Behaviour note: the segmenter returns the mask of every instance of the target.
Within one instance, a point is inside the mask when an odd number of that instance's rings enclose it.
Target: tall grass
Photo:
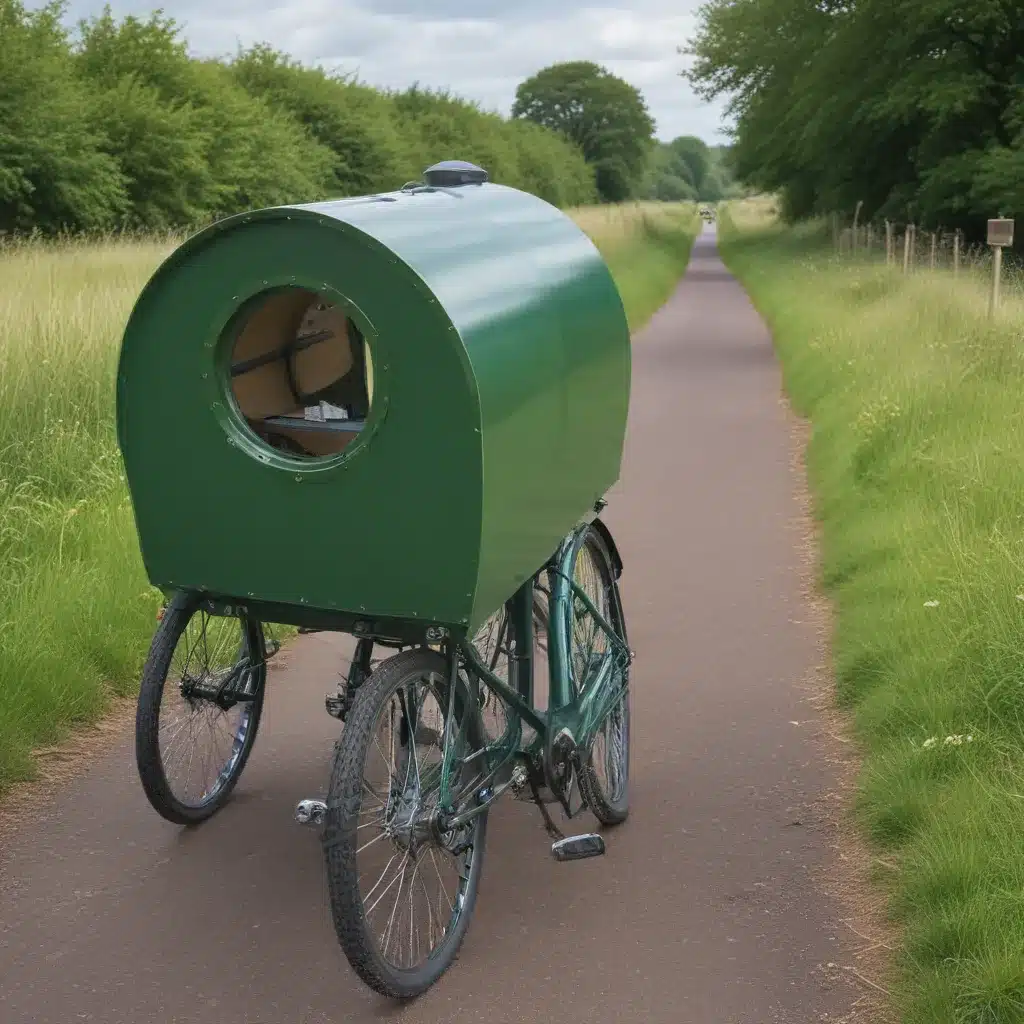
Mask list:
[[[631,329],[636,331],[668,297],[687,265],[691,248],[700,225],[696,206],[691,203],[667,204],[654,202],[578,208],[572,215],[584,232],[590,236],[602,253],[619,288]]]
[[[150,588],[143,571],[114,429],[114,375],[121,333],[134,300],[151,273],[178,240],[170,237],[60,243],[30,242],[0,246],[0,789],[33,773],[32,749],[55,742],[69,727],[101,716],[110,695],[133,692],[154,626],[160,595]],[[684,269],[696,225],[693,207],[646,206],[582,208],[572,213],[606,256],[621,289],[632,327],[638,327],[665,298]],[[183,479],[182,500],[202,499],[190,494]]]
[[[903,276],[898,269],[838,261],[818,228],[741,230],[727,212],[722,224],[724,257],[751,292],[774,332],[790,397],[814,425],[808,456],[817,513],[823,527],[823,582],[836,608],[834,655],[839,699],[852,711],[865,756],[858,810],[863,826],[879,852],[880,871],[905,940],[896,965],[895,1000],[905,1021],[915,1024],[999,1024],[1024,1020],[1024,403],[1024,307],[1011,305],[994,321],[987,320],[984,284],[943,273]]]

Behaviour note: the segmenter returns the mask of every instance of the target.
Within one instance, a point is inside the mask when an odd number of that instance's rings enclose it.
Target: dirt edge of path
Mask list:
[[[16,783],[0,794],[0,842],[31,826],[32,818],[53,804],[62,789],[82,778],[101,760],[129,738],[134,728],[137,697],[110,695],[108,708],[96,722],[86,725],[73,726],[59,743],[31,751],[36,776],[29,780]],[[287,664],[294,638],[289,638],[268,667],[273,672],[281,671]]]
[[[813,426],[795,412],[785,395],[780,400],[789,425],[791,475],[798,509],[793,525],[801,558],[801,590],[815,630],[818,657],[804,684],[809,704],[815,708],[824,726],[816,737],[823,759],[832,766],[837,782],[835,790],[822,794],[820,812],[829,829],[834,871],[824,872],[818,884],[840,910],[840,930],[852,943],[846,962],[827,965],[826,969],[837,977],[844,976],[861,992],[847,1015],[834,1024],[896,1024],[898,1018],[889,996],[894,954],[899,943],[899,933],[886,913],[886,896],[873,879],[877,861],[857,827],[852,812],[862,763],[850,715],[838,706],[831,667],[832,605],[820,587],[820,526],[815,520],[805,458]]]
[[[127,735],[133,725],[136,702],[133,698],[110,696],[108,708],[99,720],[91,724],[71,727],[68,734],[56,745],[31,751],[35,774],[31,780],[15,783],[0,795],[0,841],[20,828],[30,824],[31,819],[55,800],[60,789],[76,780],[112,749]]]

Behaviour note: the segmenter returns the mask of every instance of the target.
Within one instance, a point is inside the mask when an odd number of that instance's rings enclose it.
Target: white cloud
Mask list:
[[[679,75],[686,63],[676,50],[694,33],[698,0],[618,0],[618,6],[601,1],[556,4],[546,0],[478,0],[470,7],[454,0],[339,0],[297,0],[266,7],[239,0],[164,0],[164,13],[178,21],[193,53],[204,56],[230,54],[239,46],[264,41],[298,59],[356,73],[362,81],[381,87],[403,88],[417,82],[426,87],[443,88],[481,103],[484,107],[508,113],[518,83],[541,68],[558,61],[587,59],[601,64],[641,89],[657,122],[657,134],[664,139],[690,133],[713,143],[722,141],[722,104],[708,105],[698,99]],[[142,0],[112,0],[114,15],[147,15],[154,5]],[[103,0],[70,0],[69,16],[75,20],[101,12]]]

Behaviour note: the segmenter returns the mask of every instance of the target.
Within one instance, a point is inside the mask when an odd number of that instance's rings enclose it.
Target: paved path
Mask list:
[[[142,1024],[350,1024],[393,1019],[414,1024],[536,1022],[568,1017],[593,1024],[760,1024],[836,1020],[855,997],[817,968],[839,957],[838,913],[817,886],[832,859],[818,798],[834,781],[813,741],[801,684],[817,653],[802,603],[788,432],[770,339],[706,233],[698,240],[687,277],[635,344],[633,397],[625,469],[608,511],[625,561],[624,597],[635,649],[633,815],[610,837],[605,859],[556,865],[535,808],[507,800],[493,812],[481,895],[460,961],[436,988],[414,1005],[395,1008],[360,986],[340,953],[330,926],[318,837],[290,822],[295,799],[322,792],[337,724],[322,711],[344,641],[317,635],[298,643],[274,675],[255,753],[229,807],[202,828],[188,835],[151,813],[135,777],[130,737],[58,797],[57,805],[0,850],[0,1022]]]

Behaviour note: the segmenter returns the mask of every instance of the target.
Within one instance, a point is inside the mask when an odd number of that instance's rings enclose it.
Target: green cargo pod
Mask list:
[[[477,626],[541,567],[561,539],[619,477],[630,386],[630,338],[619,293],[596,247],[568,216],[533,195],[491,183],[479,168],[453,161],[431,167],[421,184],[383,195],[261,210],[225,219],[188,239],[159,267],[136,302],[123,338],[117,384],[118,432],[146,570],[154,585],[247,604],[268,620],[349,629],[354,619],[440,624],[458,630]]]

